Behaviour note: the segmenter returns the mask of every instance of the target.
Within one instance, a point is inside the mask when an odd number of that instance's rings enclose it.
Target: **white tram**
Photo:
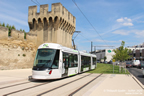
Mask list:
[[[75,50],[62,46],[58,44],[52,43],[45,43],[41,45],[40,45],[37,51],[36,56],[34,62],[32,73],[32,77],[30,78],[37,79],[56,79],[65,77],[70,76],[96,68],[96,55],[94,55]]]

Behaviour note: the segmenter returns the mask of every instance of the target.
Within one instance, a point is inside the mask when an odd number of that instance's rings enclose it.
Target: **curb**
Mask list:
[[[130,74],[133,79],[138,83],[143,90],[144,90],[144,86],[134,75],[129,72],[129,70],[127,70]]]

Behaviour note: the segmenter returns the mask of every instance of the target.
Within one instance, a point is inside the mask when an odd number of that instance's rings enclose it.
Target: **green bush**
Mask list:
[[[27,55],[23,54],[24,57]]]
[[[24,50],[24,47],[22,47],[22,50]]]

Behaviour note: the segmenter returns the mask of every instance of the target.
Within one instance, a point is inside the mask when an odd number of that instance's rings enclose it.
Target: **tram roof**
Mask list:
[[[68,52],[78,54],[78,50],[70,49],[72,48],[65,47],[59,44],[53,43],[43,43],[45,44],[41,44],[38,48],[38,49],[47,48],[56,49],[60,49],[65,52]]]
[[[88,56],[96,57],[97,56],[89,53],[86,53],[82,51],[75,50],[67,47],[65,47],[59,44],[53,43],[44,43],[42,44],[37,48],[40,49],[45,48],[56,49],[60,49],[65,52],[77,54],[80,53],[81,55]]]

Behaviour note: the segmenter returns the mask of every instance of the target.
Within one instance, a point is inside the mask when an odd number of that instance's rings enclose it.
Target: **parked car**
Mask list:
[[[143,76],[144,78],[144,68],[142,72]]]
[[[109,62],[105,61],[103,62],[106,64]]]
[[[99,59],[98,61],[97,59],[97,63],[100,63]]]
[[[119,65],[120,63],[121,62],[117,61],[116,60],[115,65]]]
[[[133,67],[138,67],[139,63],[140,65],[140,60],[133,60],[132,65],[133,63]]]
[[[126,67],[130,67],[129,68],[133,66],[132,62],[131,61],[127,61],[126,63]]]
[[[109,64],[113,64],[112,60],[111,60],[107,63]]]
[[[143,68],[144,70],[144,61],[141,61],[139,65],[138,64],[138,68],[141,68],[139,69]]]

